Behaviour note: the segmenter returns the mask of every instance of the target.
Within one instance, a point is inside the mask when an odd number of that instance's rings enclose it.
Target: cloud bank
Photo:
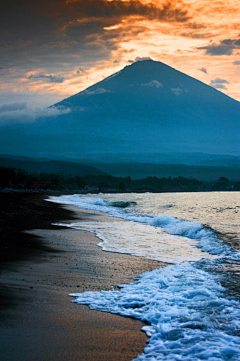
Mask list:
[[[207,55],[215,56],[228,55],[232,55],[234,49],[240,49],[240,39],[224,39],[218,44],[213,43],[206,46],[200,47],[197,49],[204,50]]]
[[[39,118],[55,117],[61,114],[67,114],[71,112],[70,108],[61,107],[41,108],[28,108],[26,103],[10,103],[4,104],[0,106],[0,126],[15,124],[20,123],[33,123]]]

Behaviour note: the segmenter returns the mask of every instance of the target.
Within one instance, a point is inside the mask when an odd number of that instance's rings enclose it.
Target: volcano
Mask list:
[[[125,161],[157,162],[159,155],[168,154],[172,152],[181,153],[223,155],[240,156],[240,103],[217,90],[193,78],[162,63],[151,60],[145,60],[136,62],[81,92],[66,99],[52,106],[59,109],[68,109],[68,112],[49,118],[40,118],[34,123],[9,125],[1,128],[0,141],[0,153],[50,158],[91,159],[98,161],[110,160],[114,162]]]

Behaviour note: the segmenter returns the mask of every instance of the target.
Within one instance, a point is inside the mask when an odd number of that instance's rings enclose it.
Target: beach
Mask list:
[[[145,258],[109,252],[103,252],[101,248],[97,246],[99,239],[92,233],[51,225],[57,222],[69,222],[73,220],[95,221],[102,222],[106,220],[111,223],[112,218],[97,211],[78,210],[70,206],[63,206],[45,201],[46,195],[26,193],[1,193],[1,200],[1,282],[0,286],[1,294],[0,329],[0,359],[6,361],[15,359],[19,361],[81,360],[110,361],[130,360],[141,354],[146,344],[147,336],[141,331],[142,323],[133,319],[104,312],[89,310],[88,306],[80,306],[72,303],[68,293],[80,293],[86,291],[95,291],[117,289],[117,285],[132,282],[138,274],[165,266],[164,263],[149,260]]]

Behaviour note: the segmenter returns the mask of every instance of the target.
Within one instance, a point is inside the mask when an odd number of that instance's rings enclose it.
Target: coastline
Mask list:
[[[99,212],[79,210],[69,206],[61,206],[55,203],[45,201],[46,195],[40,195],[36,194],[34,199],[30,200],[32,195],[24,194],[21,201],[17,200],[18,208],[3,225],[5,238],[5,243],[15,230],[6,230],[12,221],[16,220],[15,239],[11,247],[17,246],[18,252],[12,252],[7,248],[6,243],[2,244],[7,258],[1,260],[1,293],[2,305],[0,313],[0,359],[6,361],[14,359],[26,361],[53,360],[110,361],[131,360],[144,350],[147,336],[140,330],[143,324],[139,321],[107,313],[89,310],[88,306],[81,306],[74,304],[68,296],[69,293],[78,293],[86,291],[97,291],[110,289],[118,284],[131,282],[138,274],[167,265],[162,263],[124,254],[105,252],[98,246],[99,240],[93,233],[71,229],[63,227],[51,226],[53,222],[94,219],[100,222],[105,219],[111,222],[112,218]],[[28,232],[22,232],[24,228]]]

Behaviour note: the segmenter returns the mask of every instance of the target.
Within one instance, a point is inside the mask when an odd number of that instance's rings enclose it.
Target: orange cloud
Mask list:
[[[209,84],[212,79],[228,79],[227,89],[218,88],[240,100],[239,66],[235,66],[239,63],[239,27],[240,9],[239,0],[214,0],[210,2],[205,0],[71,0],[13,0],[4,3],[5,8],[0,13],[0,29],[2,40],[0,44],[2,57],[0,67],[3,77],[2,88],[20,91],[54,93],[63,96],[73,94],[117,71],[127,64],[128,60],[133,60],[138,57],[152,57]],[[32,73],[36,78],[28,78]],[[207,73],[203,71],[198,69],[207,69]]]

